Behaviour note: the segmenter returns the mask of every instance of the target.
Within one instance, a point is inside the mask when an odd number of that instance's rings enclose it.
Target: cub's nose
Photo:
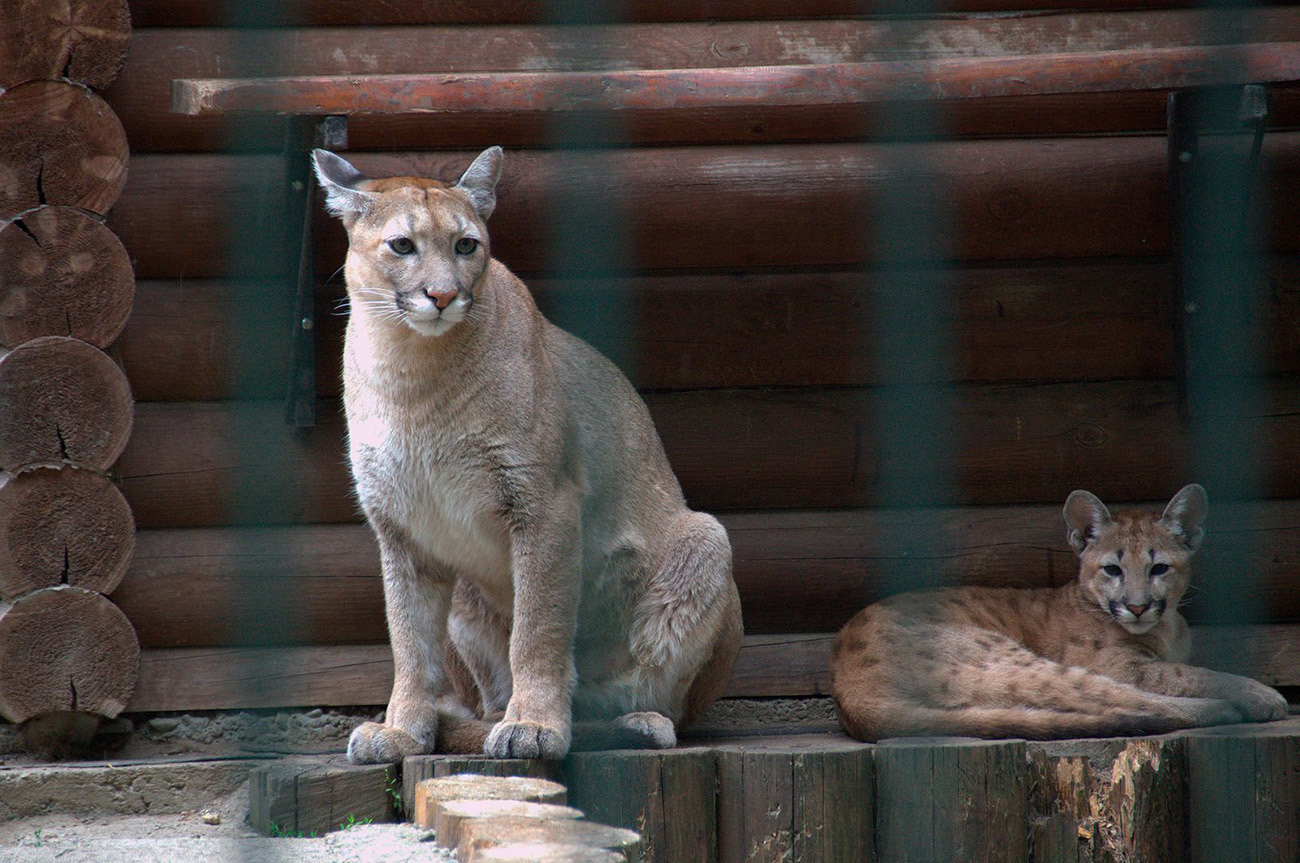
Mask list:
[[[1143,613],[1150,607],[1150,604],[1136,605],[1126,604],[1126,607],[1135,617],[1140,618]]]
[[[458,292],[454,289],[449,291],[439,291],[434,289],[430,289],[425,292],[433,300],[439,309],[445,309],[456,297]]]

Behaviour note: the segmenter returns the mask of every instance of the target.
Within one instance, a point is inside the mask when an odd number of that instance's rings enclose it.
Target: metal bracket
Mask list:
[[[288,228],[287,249],[298,249],[299,255],[292,282],[294,316],[292,320],[292,341],[289,380],[285,415],[287,424],[300,427],[314,426],[316,421],[316,325],[314,309],[314,262],[315,242],[313,226],[316,213],[316,181],[311,162],[311,148],[316,147],[339,151],[347,148],[347,120],[345,116],[330,115],[322,117],[290,117],[286,122],[285,160],[286,168]]]
[[[1239,201],[1216,201],[1223,212],[1235,217],[1236,222],[1223,227],[1243,237],[1248,229],[1262,145],[1268,117],[1268,93],[1262,85],[1248,85],[1241,88],[1181,90],[1170,93],[1167,104],[1167,151],[1171,199],[1171,231],[1174,281],[1174,323],[1177,363],[1179,414],[1185,424],[1202,413],[1191,392],[1190,381],[1202,371],[1195,367],[1193,344],[1205,304],[1187,263],[1191,249],[1188,236],[1194,207],[1205,202],[1196,200],[1201,178],[1198,172],[1213,169],[1202,162],[1202,138],[1211,132],[1221,138],[1225,133],[1237,141],[1248,139],[1249,149],[1244,155],[1246,171]]]

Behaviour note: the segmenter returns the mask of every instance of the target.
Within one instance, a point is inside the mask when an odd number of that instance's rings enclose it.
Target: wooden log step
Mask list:
[[[386,643],[265,648],[177,648],[145,650],[141,657],[139,684],[128,708],[132,712],[186,711],[247,708],[384,705],[392,692],[392,652]],[[736,698],[829,696],[827,665],[834,633],[812,633],[782,636],[746,636],[724,697]],[[1242,651],[1234,658],[1217,660],[1218,669],[1250,676],[1272,686],[1300,687],[1300,626],[1293,624],[1261,624],[1237,627],[1193,626],[1194,663],[1203,663],[1211,646],[1225,642]],[[544,768],[530,766],[524,769],[544,774]]]
[[[1296,9],[1274,8],[1235,11],[1227,26],[1221,14],[1213,25],[1198,10],[890,19],[677,22],[662,24],[614,24],[598,27],[539,27],[533,26],[332,28],[306,27],[263,30],[195,29],[184,31],[137,30],[123,76],[106,96],[124,122],[135,150],[197,151],[222,149],[223,126],[220,117],[183,117],[169,113],[172,79],[191,78],[372,74],[665,69],[914,60],[1198,45],[1211,30],[1237,42],[1274,42],[1300,38]],[[1092,94],[982,100],[977,107],[959,100],[938,107],[949,136],[1066,134],[1095,131],[1164,130],[1164,91],[1122,94]],[[877,119],[859,108],[756,111],[724,108],[699,116],[640,114],[624,118],[619,139],[640,144],[848,140],[877,132]],[[545,146],[554,131],[534,113],[458,118],[358,115],[348,125],[353,149],[418,149],[435,140],[445,147]],[[281,129],[270,117],[241,123],[241,140],[278,148]],[[1269,111],[1282,126],[1296,115],[1295,88],[1276,91]],[[579,139],[587,119],[580,113],[565,124]]]
[[[648,863],[670,863],[674,861],[706,861],[715,859],[718,837],[717,763],[713,752],[699,748],[680,748],[666,751],[615,751],[571,754],[560,766],[560,775],[569,790],[569,802],[583,811],[590,820],[638,831],[642,837],[642,859]]]
[[[640,835],[634,831],[583,820],[562,819],[549,821],[525,818],[501,817],[466,822],[457,852],[457,858],[460,863],[474,863],[486,849],[502,845],[523,844],[577,845],[620,852],[629,863],[639,863],[644,860]]]
[[[672,70],[622,70],[591,72],[470,72],[453,75],[362,75],[283,78],[187,78],[174,80],[172,112],[189,115],[265,112],[296,115],[383,113],[433,113],[468,114],[502,112],[566,113],[576,111],[705,111],[737,107],[755,109],[857,106],[895,101],[944,100],[1093,92],[1138,91],[1293,82],[1300,78],[1300,43],[1246,44],[930,60]]]
[[[0,603],[0,717],[18,724],[49,713],[78,711],[113,719],[125,708],[135,689],[140,658],[140,648],[130,621],[109,600],[93,591],[62,585],[26,593],[9,603]]]
[[[312,836],[347,827],[355,823],[398,821],[397,797],[398,781],[396,768],[390,765],[351,765],[341,756],[324,759],[286,759],[254,768],[249,775],[249,824],[258,831],[269,835]]]
[[[899,590],[939,584],[1020,587],[1055,587],[1076,577],[1078,561],[1066,542],[1058,505],[924,510],[798,511],[720,514],[733,545],[733,566],[749,633],[834,632],[862,607]],[[380,642],[387,638],[377,552],[372,533],[365,525],[317,525],[272,529],[212,529],[140,531],[129,572],[112,596],[133,622],[145,647],[192,647],[282,643],[318,644]],[[1194,584],[1202,586],[1240,583],[1245,576],[1239,564],[1245,554],[1259,566],[1252,589],[1264,620],[1300,619],[1300,595],[1293,576],[1300,564],[1300,502],[1281,501],[1246,505],[1215,505],[1206,541],[1195,561]],[[772,650],[785,650],[795,678],[805,675],[799,649],[776,638]],[[1214,609],[1193,601],[1185,612],[1193,622],[1214,618]]]
[[[60,81],[35,81],[0,92],[0,128],[24,130],[22,134],[5,135],[0,142],[0,173],[7,179],[0,189],[0,221],[6,221],[26,211],[45,204],[72,206],[103,215],[114,204],[126,183],[127,137],[113,110],[100,98],[82,87]]]
[[[33,338],[49,335],[71,336],[104,349],[117,338],[131,313],[134,294],[134,279],[128,253],[113,233],[100,222],[71,207],[44,206],[0,227],[0,346],[12,348]]]
[[[819,740],[814,745],[792,746],[777,739],[717,748],[717,858],[720,863],[746,863],[753,860],[780,860],[801,863],[836,860],[870,861],[875,859],[876,828],[872,814],[878,811],[880,796],[890,799],[885,788],[878,790],[870,746],[842,737]],[[948,856],[938,849],[935,856],[884,856],[881,860],[984,859],[979,857]]]
[[[1082,484],[1107,501],[1155,500],[1184,484],[1196,442],[1179,418],[1176,382],[1137,380],[1016,386],[970,385],[935,392],[917,387],[914,398],[936,398],[948,408],[943,425],[954,430],[953,448],[935,457],[933,476],[950,477],[950,486],[933,488],[934,505],[1058,504]],[[705,510],[855,507],[887,504],[886,485],[903,480],[902,468],[889,462],[873,432],[899,397],[897,390],[803,388],[688,391],[646,394],[645,400],[689,504]],[[344,457],[345,424],[335,401],[318,403],[318,425],[305,431],[284,426],[282,402],[152,404],[137,407],[134,432],[116,470],[140,528],[344,522],[359,518]],[[1258,439],[1262,493],[1266,498],[1300,498],[1300,378],[1263,381],[1259,414],[1234,418],[1233,433]],[[52,424],[39,427],[47,451],[58,445]],[[1204,475],[1196,478],[1213,489],[1219,477]],[[5,361],[0,366],[0,388],[5,379]]]
[[[456,848],[461,842],[468,822],[503,817],[539,820],[569,820],[582,818],[584,813],[571,807],[561,805],[513,800],[443,800],[436,805],[433,827],[438,843],[448,848]],[[416,821],[419,826],[430,826]]]
[[[431,828],[437,802],[443,795],[448,799],[495,799],[489,796],[474,798],[472,791],[476,786],[483,793],[498,793],[498,799],[514,799],[559,804],[567,803],[563,787],[555,782],[537,784],[553,778],[550,766],[544,761],[533,759],[493,759],[485,757],[445,755],[426,755],[405,757],[402,764],[403,799],[407,817],[414,821],[421,817]],[[538,782],[467,784],[456,779],[465,776],[476,776],[538,780]],[[439,782],[422,792],[418,790],[423,783],[435,779]],[[525,792],[525,796],[511,796],[506,792],[512,789]],[[422,815],[416,799],[427,801]],[[530,792],[535,792],[541,796],[528,797]],[[464,796],[453,797],[453,792]]]
[[[411,806],[411,821],[424,828],[438,830],[438,842],[448,848],[455,848],[460,841],[444,841],[449,838],[438,827],[445,806],[454,803],[482,802],[486,801],[545,804],[564,810],[567,793],[564,785],[542,778],[519,775],[504,775],[486,772],[464,772],[415,782]],[[458,824],[467,818],[484,817],[471,815],[457,816],[453,814],[447,821],[456,820]],[[582,813],[572,809],[574,814],[563,814],[557,817],[568,818],[580,818]],[[523,813],[519,817],[541,817]],[[437,756],[421,756],[427,759]]]
[[[491,229],[494,256],[517,272],[536,275],[555,270],[552,248],[584,248],[586,255],[565,265],[567,276],[682,268],[720,269],[855,267],[863,263],[899,263],[895,252],[871,247],[878,201],[902,166],[941,192],[954,233],[944,241],[944,257],[967,262],[1163,255],[1170,253],[1166,138],[1137,137],[954,141],[904,145],[850,144],[690,147],[595,151],[509,151]],[[136,258],[138,278],[216,277],[232,274],[231,238],[209,228],[237,211],[252,219],[246,230],[270,232],[283,221],[282,164],[274,155],[140,155],[133,159],[130,184],[108,221]],[[1259,187],[1271,217],[1260,244],[1274,251],[1300,251],[1300,241],[1290,228],[1300,217],[1300,133],[1278,132],[1265,136]],[[476,154],[455,153],[352,154],[358,167],[372,176],[415,174],[454,180]],[[317,267],[323,278],[334,272],[346,256],[343,229],[321,212]],[[561,205],[566,211],[595,213],[622,226],[604,238],[552,214]],[[699,213],[712,213],[710,231],[699,231]]]
[[[0,91],[28,81],[65,78],[95,89],[106,88],[116,78],[123,64],[131,34],[131,17],[126,0],[68,0],[55,4],[40,0],[12,0],[5,5],[6,28],[0,35]]]
[[[626,856],[616,851],[585,846],[561,844],[511,843],[477,851],[470,857],[471,863],[620,863],[627,860]]]
[[[908,271],[891,275],[844,271],[639,276],[604,279],[531,279],[528,284],[544,313],[620,362],[637,387],[659,391],[704,388],[776,386],[873,386],[888,381],[878,357],[875,311],[922,279],[943,278],[953,286],[939,320],[954,351],[944,370],[944,380],[959,382],[1050,382],[1176,377],[1172,265],[1164,260],[1130,259],[1101,262],[962,268],[944,273]],[[261,374],[240,379],[241,318],[236,306],[249,289],[224,280],[139,282],[134,309],[116,348],[137,401],[196,401],[281,397],[288,376],[291,328],[285,323],[257,335],[262,349]],[[1300,262],[1289,255],[1272,258],[1256,287],[1260,308],[1262,364],[1271,373],[1300,373],[1300,330],[1291,324],[1300,316]],[[341,284],[317,290],[315,318],[319,358],[339,357],[347,318]],[[324,359],[317,363],[317,391],[323,398],[340,395],[340,363]],[[791,315],[792,297],[817,296],[817,302]],[[594,306],[608,310],[600,315],[579,313]],[[1108,350],[1093,350],[1101,338]],[[683,333],[683,316],[693,322]]]
[[[0,352],[0,403],[6,407],[0,414],[0,469],[15,472],[28,466],[70,463],[101,470],[109,468],[123,451],[132,429],[132,401],[127,378],[105,353],[82,341],[64,336],[45,336],[27,341],[8,353]]]
[[[64,584],[108,594],[118,586],[126,572],[135,542],[135,528],[130,509],[116,486],[98,474],[69,467],[60,470],[41,468],[6,479],[0,475],[0,600],[8,600],[34,589]]]
[[[241,11],[239,23],[284,24],[323,26],[454,24],[530,24],[605,21],[612,15],[599,14],[600,6],[579,5],[567,11],[538,0],[497,0],[469,5],[447,5],[434,0],[363,7],[346,0],[293,0],[271,10],[253,6]],[[631,0],[619,7],[618,21],[646,22],[839,17],[897,12],[898,8],[885,3],[850,0],[750,0],[743,2],[717,2],[704,6],[684,0]],[[230,25],[231,10],[219,0],[132,0],[132,12],[137,27],[197,27]],[[942,11],[956,13],[1041,10],[1060,7],[1037,0],[949,0]],[[1078,6],[1093,9],[1155,9],[1193,5],[1171,0],[1091,0]]]

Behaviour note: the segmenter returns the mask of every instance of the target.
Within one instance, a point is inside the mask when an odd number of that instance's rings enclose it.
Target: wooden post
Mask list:
[[[322,834],[359,821],[387,822],[396,820],[396,770],[390,765],[351,765],[341,758],[332,758],[323,762],[319,760],[289,759],[264,767],[255,768],[250,774],[249,823],[261,833]]]
[[[571,754],[562,764],[561,773],[570,793],[570,802],[596,821],[636,830],[642,834],[644,859],[661,863],[690,860],[696,863],[712,863],[717,860],[716,785],[716,758],[712,752],[702,749],[683,748],[665,751],[623,750]]]
[[[919,738],[884,742],[875,749],[877,849],[881,860],[953,860],[1028,863],[1027,770],[1024,741],[978,741],[962,739]]]
[[[1206,729],[1192,732],[1186,737],[1189,787],[1188,811],[1192,862],[1207,863],[1230,860],[1245,863],[1293,863],[1300,858],[1300,737],[1272,731],[1269,725],[1249,728]]]
[[[49,335],[72,336],[100,348],[106,348],[121,333],[130,312],[134,294],[134,278],[127,252],[112,231],[83,212],[71,207],[49,206],[30,211],[0,229],[0,345],[12,348],[32,338]]]

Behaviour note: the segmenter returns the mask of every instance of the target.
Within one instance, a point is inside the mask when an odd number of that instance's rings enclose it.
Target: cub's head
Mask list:
[[[341,220],[349,236],[346,276],[352,307],[378,320],[401,322],[423,335],[440,336],[467,317],[474,301],[475,289],[487,269],[490,257],[486,223],[496,204],[495,188],[501,173],[502,149],[494,146],[480,154],[454,185],[411,177],[369,179],[345,159],[322,149],[312,152],[316,174],[326,194],[327,209]]]
[[[1085,490],[1074,491],[1065,502],[1064,517],[1069,530],[1068,539],[1081,558],[1079,580],[1084,596],[1095,602],[1126,630],[1137,635],[1152,630],[1167,610],[1174,609],[1189,584],[1190,559],[1202,540],[1208,501],[1203,487],[1191,483],[1176,494],[1160,516],[1135,510],[1112,515],[1098,498]]]

